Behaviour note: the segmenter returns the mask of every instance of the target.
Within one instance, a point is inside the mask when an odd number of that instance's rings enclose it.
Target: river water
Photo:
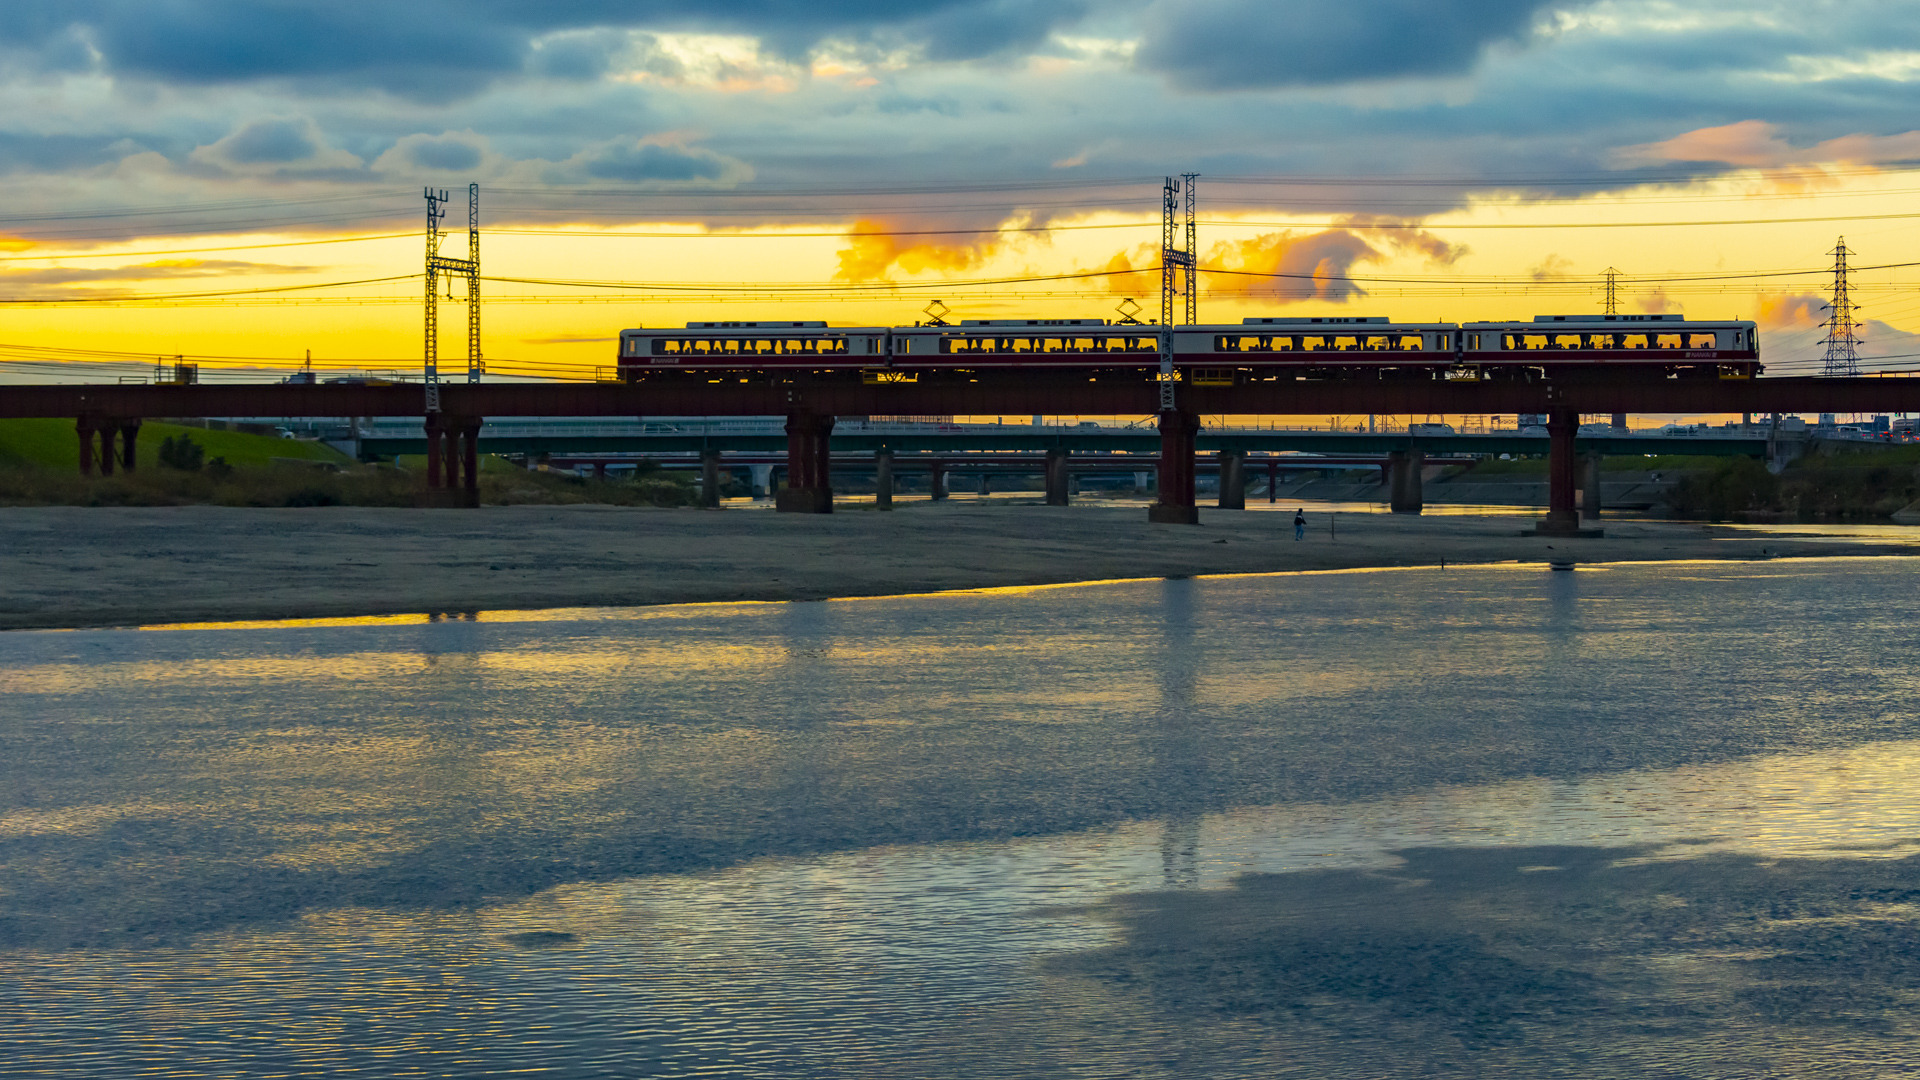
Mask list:
[[[0,634],[0,1060],[9,1074],[41,1076],[1248,1076],[1883,1076],[1920,1072],[1920,767],[1911,558],[1600,566],[1569,574],[1517,567],[1242,576],[830,601]]]

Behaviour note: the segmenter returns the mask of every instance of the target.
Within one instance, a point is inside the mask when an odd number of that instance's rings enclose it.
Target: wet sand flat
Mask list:
[[[1293,540],[1290,513],[1202,509],[1200,526],[1150,525],[1140,505],[1043,505],[907,502],[889,514],[854,507],[819,517],[740,508],[719,511],[523,506],[467,510],[33,507],[0,509],[0,628],[40,628],[724,601],[809,599],[1149,577],[1522,561],[1569,557],[1585,562],[1915,554],[1920,546],[1772,535],[1674,522],[1607,521],[1604,539],[1522,538],[1537,513],[1481,517],[1311,513],[1306,540]]]

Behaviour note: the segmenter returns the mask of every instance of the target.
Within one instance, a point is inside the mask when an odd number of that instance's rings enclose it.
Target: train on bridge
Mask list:
[[[1251,317],[1238,324],[1171,326],[1174,380],[1201,387],[1296,379],[1499,381],[1539,382],[1573,370],[1623,379],[1750,379],[1761,371],[1756,323],[1737,320],[1690,320],[1678,314],[1538,316],[1529,322],[1400,323],[1377,317]],[[751,382],[805,375],[815,379],[857,379],[871,384],[951,381],[974,382],[1015,375],[1025,380],[1048,371],[1092,380],[1159,380],[1163,329],[1160,325],[1092,319],[994,319],[893,327],[833,327],[824,322],[698,322],[674,329],[631,328],[620,332],[617,370],[619,381]]]

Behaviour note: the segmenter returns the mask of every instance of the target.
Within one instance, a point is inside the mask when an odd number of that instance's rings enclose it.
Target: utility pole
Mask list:
[[[1828,329],[1822,374],[1826,376],[1850,376],[1859,374],[1855,314],[1859,306],[1850,301],[1847,258],[1851,253],[1844,243],[1844,237],[1840,237],[1832,254],[1835,258],[1831,300],[1827,307],[1831,314],[1825,325]]]
[[[1197,274],[1196,182],[1198,174],[1183,174],[1184,187],[1185,243],[1185,289],[1186,293],[1185,325],[1194,325],[1198,324],[1197,311],[1198,281]]]
[[[448,191],[428,188],[424,192],[427,205],[424,311],[424,357],[425,409],[426,413],[439,413],[441,409],[438,364],[438,280],[443,273],[449,277],[449,300],[451,275],[460,274],[467,278],[468,330],[468,355],[467,382],[477,384],[484,369],[480,345],[480,284],[479,185],[474,183],[469,186],[469,259],[458,259],[439,255],[441,236],[440,223],[446,213],[443,205],[450,200]]]
[[[1605,315],[1618,315],[1617,269],[1610,267],[1605,272]]]

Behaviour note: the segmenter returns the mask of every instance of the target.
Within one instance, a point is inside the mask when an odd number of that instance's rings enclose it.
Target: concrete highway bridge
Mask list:
[[[1615,450],[1612,436],[1581,440],[1578,431],[1581,413],[1920,413],[1920,376],[1624,380],[1600,371],[1532,382],[1323,380],[1181,387],[1177,407],[1162,411],[1154,383],[1096,382],[1039,371],[984,383],[869,384],[798,376],[752,383],[443,384],[440,410],[423,416],[428,483],[449,504],[477,504],[477,463],[486,417],[783,416],[788,486],[778,494],[778,508],[790,512],[830,512],[835,417],[883,415],[1158,415],[1158,502],[1149,509],[1150,521],[1197,522],[1194,485],[1202,415],[1486,415],[1527,413],[1548,415],[1549,510],[1540,527],[1549,534],[1580,534],[1575,498],[1581,453],[1646,453],[1644,448]],[[232,384],[224,385],[31,385],[0,388],[0,417],[73,417],[80,440],[82,469],[133,468],[134,437],[142,418],[207,416],[422,417],[426,400],[420,384]],[[1398,504],[1408,477],[1417,477],[1425,454],[1437,451],[1540,452],[1539,437],[1392,434],[1340,445],[1387,452]],[[1048,499],[1065,499],[1067,468],[1049,470]],[[1043,450],[1065,462],[1075,451],[1063,441]],[[1245,455],[1253,446],[1219,445],[1214,454]]]
[[[933,499],[946,498],[951,477],[970,477],[984,486],[989,475],[1049,476],[1054,484],[1089,475],[1157,476],[1161,437],[1152,427],[1140,426],[908,423],[839,417],[830,436],[830,474],[871,478],[882,505],[888,505],[894,477],[924,474]],[[491,418],[481,426],[478,445],[482,453],[528,456],[566,470],[590,469],[600,477],[644,459],[667,469],[701,469],[707,491],[718,490],[718,478],[744,472],[755,497],[771,494],[785,475],[787,439],[779,418],[668,418],[643,420]],[[1476,455],[1545,453],[1547,434],[1522,435],[1516,430],[1416,437],[1427,449],[1413,449],[1408,433],[1203,427],[1196,435],[1196,475],[1219,474],[1222,508],[1242,506],[1244,477],[1264,474],[1270,502],[1282,478],[1305,471],[1380,468],[1395,510],[1416,513],[1424,502],[1418,458],[1424,454],[1425,466],[1472,463]],[[1688,435],[1595,431],[1590,428],[1576,439],[1586,467],[1584,506],[1598,507],[1598,457],[1612,455],[1666,454],[1766,457],[1769,439],[1759,432]],[[366,461],[427,453],[429,445],[421,419],[385,418],[356,424],[350,436],[329,439],[331,444]],[[1396,484],[1392,466],[1403,451],[1412,465]]]

